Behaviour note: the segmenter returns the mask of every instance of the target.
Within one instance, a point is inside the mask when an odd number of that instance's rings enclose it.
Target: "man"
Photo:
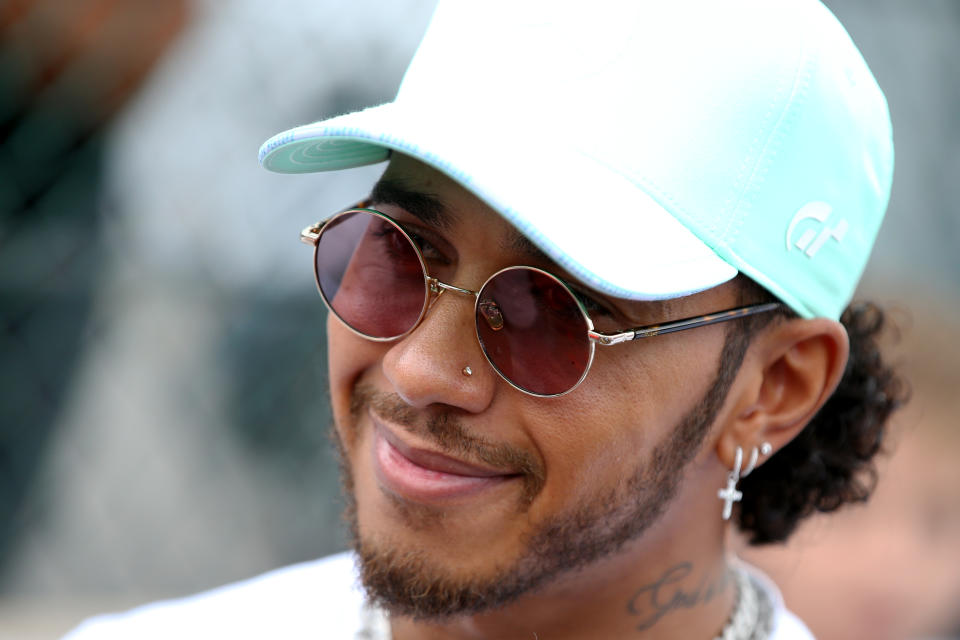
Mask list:
[[[874,352],[883,312],[866,305],[843,311],[861,273],[887,203],[892,170],[891,130],[883,95],[844,29],[817,0],[732,0],[728,2],[602,3],[587,10],[574,3],[449,2],[440,6],[393,103],[279,133],[260,149],[265,168],[294,174],[390,161],[367,199],[303,231],[302,238],[315,247],[314,266],[321,295],[332,312],[328,323],[331,399],[356,552],[289,569],[184,601],[160,604],[81,630],[76,637],[178,636],[384,638],[809,638],[802,623],[786,611],[772,583],[725,552],[725,528],[732,519],[756,544],[784,540],[802,516],[868,496],[870,471],[888,413],[900,402],[897,381]]]

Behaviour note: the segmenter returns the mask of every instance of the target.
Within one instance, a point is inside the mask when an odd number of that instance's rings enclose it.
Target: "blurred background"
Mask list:
[[[298,242],[299,229],[364,196],[382,167],[303,176],[280,176],[258,169],[255,152],[263,140],[287,127],[390,100],[432,12],[433,0],[164,0],[0,0],[0,638],[55,638],[87,615],[210,587],[344,548],[336,466],[329,448],[322,304],[313,286],[309,249]],[[917,404],[895,420],[895,453],[887,458],[874,505],[853,509],[840,526],[815,521],[788,547],[755,555],[784,585],[787,600],[822,638],[887,637],[829,627],[803,595],[843,581],[803,558],[819,557],[879,584],[887,577],[919,600],[892,589],[846,608],[878,614],[911,601],[910,613],[882,625],[892,637],[960,637],[960,478],[948,474],[960,464],[960,346],[960,63],[960,1],[827,0],[862,50],[888,97],[894,122],[897,164],[892,201],[860,294],[894,306],[904,330],[895,355],[915,377]],[[865,545],[864,531],[897,529],[903,536]],[[858,583],[837,598],[868,591]]]

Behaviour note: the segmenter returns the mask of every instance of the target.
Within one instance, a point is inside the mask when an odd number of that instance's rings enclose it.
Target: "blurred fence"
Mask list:
[[[293,181],[258,169],[255,152],[262,141],[282,128],[390,99],[433,8],[431,1],[318,3],[308,0],[156,3],[149,0],[36,0],[0,4],[0,637],[50,637],[97,609],[198,589],[343,548],[336,465],[327,444],[328,416],[324,351],[324,311],[313,288],[309,251],[297,241],[300,228],[365,194],[377,169]]]

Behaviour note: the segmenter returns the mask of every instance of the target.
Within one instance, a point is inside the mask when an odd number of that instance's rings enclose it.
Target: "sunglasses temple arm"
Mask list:
[[[774,302],[747,306],[707,315],[693,317],[662,324],[636,328],[625,332],[610,334],[595,332],[590,333],[591,338],[602,345],[610,345],[625,341],[651,337],[710,325],[760,313],[771,311],[780,307],[779,303]]]
[[[649,337],[715,324],[773,310],[779,307],[780,303],[766,303],[764,304],[747,306],[716,313],[684,319],[656,326],[634,329],[634,339]]]

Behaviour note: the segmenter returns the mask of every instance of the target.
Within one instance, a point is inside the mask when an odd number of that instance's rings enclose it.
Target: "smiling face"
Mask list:
[[[354,334],[332,315],[328,325],[332,406],[352,503],[350,510],[365,583],[372,595],[397,612],[429,616],[474,612],[501,605],[575,567],[585,576],[600,559],[614,553],[648,557],[667,542],[675,547],[696,512],[708,523],[695,534],[720,538],[716,484],[687,479],[717,471],[697,453],[721,404],[731,375],[717,377],[718,363],[733,358],[738,345],[725,344],[722,325],[597,350],[593,367],[580,387],[560,398],[534,398],[509,386],[487,363],[477,341],[472,297],[449,293],[438,297],[417,329],[396,342],[372,342]],[[391,216],[417,237],[432,277],[474,291],[492,274],[511,265],[532,265],[569,279],[492,210],[445,176],[409,158],[395,156],[374,194],[373,207]],[[597,329],[611,331],[728,308],[736,302],[732,285],[668,303],[645,303],[599,298],[587,305]]]

